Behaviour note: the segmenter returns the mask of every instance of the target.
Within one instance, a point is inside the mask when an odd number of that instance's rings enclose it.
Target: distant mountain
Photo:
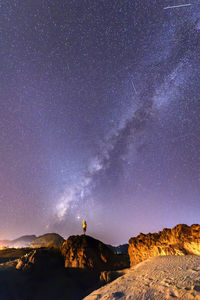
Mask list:
[[[117,246],[107,245],[114,253],[119,254],[128,254],[128,244],[125,244]]]
[[[38,237],[31,243],[31,247],[37,248],[42,247],[61,247],[65,239],[58,234],[54,233],[48,233],[43,235],[42,235]]]
[[[0,241],[0,247],[18,248],[25,247],[29,247],[33,241],[37,238],[35,235],[24,235],[26,236],[22,236],[16,239],[9,241],[11,240],[4,240]]]
[[[0,247],[16,248],[29,247],[33,247],[37,248],[42,247],[60,247],[63,243],[65,241],[63,237],[62,238],[59,234],[53,233],[48,233],[38,237],[34,235],[28,235],[22,236],[16,239],[12,240],[1,240],[0,243]]]

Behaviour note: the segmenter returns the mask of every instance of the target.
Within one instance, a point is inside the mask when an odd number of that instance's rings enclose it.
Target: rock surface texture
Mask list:
[[[91,270],[96,271],[113,270],[125,268],[129,266],[129,261],[128,256],[124,255],[115,255],[112,250],[108,248],[105,244],[89,236],[85,235],[81,235],[79,236],[70,236],[64,243],[61,250],[63,256],[65,260],[65,267],[72,268],[78,268]]]
[[[189,226],[184,224],[180,224],[171,229],[166,228],[161,231],[157,233],[150,234],[144,234],[140,233],[137,237],[131,238],[129,241],[129,247],[128,251],[130,259],[130,265],[133,266],[151,257],[167,255],[184,255],[191,254],[200,255],[200,225],[196,224]]]

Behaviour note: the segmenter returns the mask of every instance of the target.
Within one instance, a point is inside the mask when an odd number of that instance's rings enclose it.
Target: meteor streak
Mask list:
[[[190,3],[186,4],[183,4],[174,6],[170,6],[163,8],[166,9],[177,8],[190,6],[193,4],[188,4]]]
[[[137,91],[134,84],[133,80],[131,79],[132,86],[135,93],[137,96]]]

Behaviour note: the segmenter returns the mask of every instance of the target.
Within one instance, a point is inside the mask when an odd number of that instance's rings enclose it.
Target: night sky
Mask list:
[[[65,237],[82,232],[82,219],[86,219],[88,224],[88,234],[100,239],[104,242],[117,245],[142,232],[146,233],[160,230],[164,227],[172,227],[179,223],[200,223],[200,0],[168,0],[61,0],[57,1],[45,0],[0,0],[1,27],[0,44],[0,65],[1,69],[0,86],[0,239],[17,237],[24,234],[42,234],[48,232],[57,232]]]

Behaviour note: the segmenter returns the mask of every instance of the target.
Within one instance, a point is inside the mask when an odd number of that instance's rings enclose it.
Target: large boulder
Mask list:
[[[184,224],[180,224],[171,229],[166,228],[161,231],[157,233],[150,234],[144,234],[140,233],[137,237],[134,237],[129,240],[129,246],[128,251],[130,259],[130,265],[133,266],[151,257],[157,256],[168,255],[184,255],[191,254],[200,255],[200,225],[196,224],[189,226]]]
[[[111,270],[120,269],[128,267],[129,263],[129,259],[122,255],[118,255],[114,254],[112,250],[106,245],[100,241],[86,235],[70,236],[64,243],[61,250],[65,260],[65,268],[78,268],[96,271]]]

